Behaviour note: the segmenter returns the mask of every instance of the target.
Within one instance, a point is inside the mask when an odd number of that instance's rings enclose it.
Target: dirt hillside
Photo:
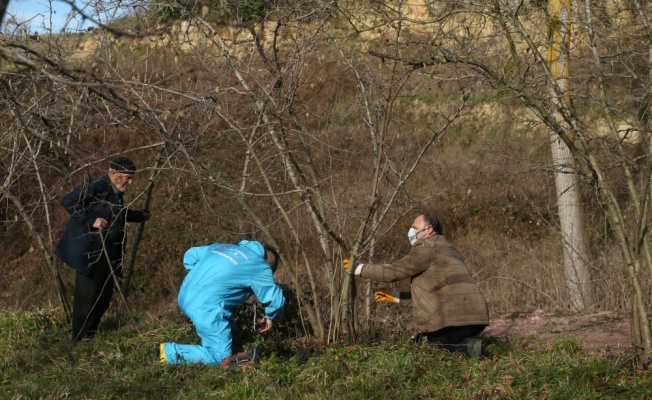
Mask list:
[[[491,324],[484,332],[482,336],[506,338],[529,338],[536,342],[550,342],[560,338],[575,338],[588,350],[595,353],[613,355],[626,355],[633,351],[631,340],[629,318],[609,312],[587,315],[559,316],[539,310],[533,312],[513,313],[491,320]]]

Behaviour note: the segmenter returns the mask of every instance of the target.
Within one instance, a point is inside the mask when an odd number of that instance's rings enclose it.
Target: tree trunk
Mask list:
[[[558,209],[560,226],[563,244],[563,254],[564,270],[572,307],[577,311],[583,311],[590,303],[590,294],[589,273],[585,263],[586,255],[584,240],[584,232],[582,224],[582,209],[578,189],[578,177],[572,165],[574,164],[572,157],[565,143],[557,137],[553,137],[551,142],[553,163],[555,171],[555,180],[557,192]]]
[[[565,276],[572,306],[575,312],[585,310],[591,303],[590,294],[589,273],[584,261],[586,257],[584,233],[582,222],[582,209],[579,196],[578,177],[575,170],[573,157],[566,144],[554,133],[551,137],[552,156],[558,203],[558,209],[563,245],[563,257]],[[568,103],[570,92],[568,87],[570,31],[569,26],[570,0],[553,0],[549,2],[551,42],[549,60],[551,71],[556,81],[556,86],[551,86],[551,95],[557,109]],[[570,128],[559,113],[555,112],[555,119],[570,132]]]

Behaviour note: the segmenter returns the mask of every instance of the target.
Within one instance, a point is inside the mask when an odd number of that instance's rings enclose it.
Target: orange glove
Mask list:
[[[383,302],[383,301],[395,303],[399,303],[400,301],[399,296],[399,292],[397,291],[393,291],[387,288],[379,288],[375,293],[375,300],[378,302]]]
[[[360,275],[362,269],[363,263],[358,260],[356,260],[354,274],[356,275]],[[349,263],[350,265],[350,260],[348,259],[344,259],[343,262],[343,267],[344,271],[348,273]]]

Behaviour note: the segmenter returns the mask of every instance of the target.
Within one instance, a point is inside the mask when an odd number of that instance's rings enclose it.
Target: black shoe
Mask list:
[[[258,345],[251,348],[245,352],[238,353],[226,358],[222,364],[222,367],[226,369],[231,369],[236,367],[245,368],[251,368],[253,364],[257,362],[263,349],[262,345]]]

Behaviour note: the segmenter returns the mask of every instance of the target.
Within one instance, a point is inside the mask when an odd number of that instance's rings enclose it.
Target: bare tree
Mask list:
[[[395,122],[390,110],[401,90],[401,83],[409,79],[409,71],[394,70],[394,82],[384,82],[358,60],[356,54],[347,54],[339,47],[340,57],[330,58],[329,63],[348,63],[353,74],[351,78],[359,90],[359,104],[350,110],[352,116],[360,115],[361,126],[368,128],[370,151],[374,155],[369,177],[372,183],[368,193],[348,192],[349,187],[333,183],[336,172],[332,167],[333,160],[343,156],[355,158],[355,152],[337,149],[324,138],[316,138],[307,126],[318,114],[303,107],[308,98],[319,92],[303,93],[301,88],[315,85],[314,78],[302,75],[304,66],[317,60],[313,53],[314,48],[329,40],[336,44],[347,37],[339,37],[327,28],[325,23],[308,23],[313,20],[327,22],[330,8],[312,9],[307,15],[300,9],[289,9],[270,15],[266,26],[249,25],[241,32],[226,39],[205,19],[195,15],[196,28],[223,58],[224,66],[229,69],[230,77],[219,79],[233,82],[219,85],[216,102],[228,97],[231,102],[240,104],[249,112],[243,115],[224,106],[213,109],[215,113],[241,141],[240,183],[226,181],[223,174],[211,168],[206,160],[187,152],[187,156],[194,168],[210,175],[209,181],[230,193],[251,218],[268,242],[297,250],[293,256],[286,251],[280,253],[285,265],[293,269],[290,274],[313,333],[320,339],[336,341],[340,334],[340,320],[348,327],[354,328],[346,312],[340,318],[338,304],[353,304],[346,298],[339,300],[341,290],[338,281],[341,257],[333,258],[336,253],[362,254],[403,191],[404,184],[434,141],[464,107],[453,109],[449,115],[442,115],[443,125],[437,127],[418,153],[405,164],[395,163],[390,157],[391,141],[387,138]],[[351,249],[342,229],[346,227],[339,221],[342,208],[354,206],[352,216],[359,225],[358,235]],[[330,282],[327,303],[332,309],[323,309],[320,285],[322,281]],[[290,240],[283,246],[274,230],[288,231]],[[250,51],[242,53],[242,41],[238,45],[235,38],[250,40]],[[388,87],[386,97],[367,93],[379,87]],[[322,315],[325,311],[330,313],[331,326],[326,329]],[[260,212],[271,208],[278,217],[270,219],[270,215]],[[256,68],[263,71],[262,75],[253,75],[249,72]],[[364,171],[365,167],[352,163],[355,170]],[[228,93],[241,93],[239,101]],[[307,235],[305,228],[312,226],[313,234]],[[323,192],[324,181],[331,194]],[[324,159],[319,153],[333,155]],[[319,248],[319,257],[312,252]],[[345,336],[352,332],[345,328]],[[281,42],[291,44],[282,47]],[[397,154],[405,156],[401,149]]]
[[[571,153],[564,141],[552,132],[551,137],[552,157],[556,183],[558,209],[564,252],[564,270],[573,309],[577,311],[584,311],[591,303],[590,275],[586,265],[587,257],[583,224],[583,215],[580,196],[579,178],[575,171],[574,161]],[[554,0],[549,2],[548,6],[550,17],[550,49],[548,53],[548,59],[551,73],[554,79],[551,83],[550,92],[554,107],[552,112],[561,127],[570,132],[571,128],[560,113],[556,109],[570,106],[571,90],[569,86],[570,74],[571,10],[570,1],[562,1]]]
[[[553,143],[567,149],[574,162],[574,167],[567,161],[561,161],[565,168],[572,168],[593,186],[623,257],[623,267],[629,270],[633,293],[634,327],[633,338],[645,358],[651,357],[650,330],[642,281],[642,264],[649,265],[647,227],[650,159],[636,156],[636,147],[630,145],[631,131],[647,131],[638,116],[637,104],[649,95],[650,83],[635,60],[648,58],[648,46],[638,46],[642,41],[650,41],[645,29],[646,24],[619,4],[611,8],[591,2],[583,2],[566,18],[555,19],[555,13],[529,4],[495,0],[491,2],[430,2],[431,17],[421,20],[420,39],[414,40],[413,58],[404,56],[398,58],[407,64],[423,68],[433,67],[433,73],[443,73],[452,64],[470,74],[476,75],[492,86],[518,97],[553,133]],[[570,57],[567,62],[552,54],[552,65],[547,61],[546,50],[550,46],[548,28],[565,29],[564,21],[571,21],[577,35],[556,50],[561,57]],[[574,306],[580,309],[587,298],[587,274],[580,269],[568,275],[570,289],[576,286]],[[618,89],[621,82],[629,82],[634,89],[625,91]],[[564,72],[568,61],[576,73],[572,76]],[[373,51],[378,57],[388,58],[394,56],[380,51]],[[633,29],[622,30],[619,21],[626,21],[628,27]],[[627,192],[627,200],[622,200],[616,193]],[[593,15],[598,8],[602,14],[600,20]],[[552,41],[565,40],[560,36],[552,36]],[[581,256],[581,247],[571,249]],[[564,56],[563,47],[572,49]],[[551,8],[562,3],[551,1]],[[579,89],[570,93],[569,85]],[[571,13],[570,7],[563,8],[563,12]],[[568,206],[560,200],[559,207]],[[551,87],[553,92],[546,91],[544,87]],[[580,237],[571,240],[581,243]]]
[[[80,60],[75,57],[77,43],[76,35],[35,35],[21,31],[26,27],[13,25],[16,21],[7,21],[0,48],[4,73],[2,79],[2,118],[5,123],[2,133],[2,167],[4,179],[1,199],[11,205],[9,213],[16,211],[16,219],[27,225],[26,236],[34,239],[50,273],[49,280],[67,316],[69,307],[61,265],[54,256],[53,249],[57,242],[61,219],[59,200],[63,192],[78,184],[90,174],[101,173],[107,158],[122,152],[121,144],[128,136],[114,127],[121,125],[110,110],[110,104],[123,109],[128,107],[111,85],[97,75],[97,64],[82,68],[78,67]],[[137,146],[129,151],[137,151]],[[119,139],[113,140],[115,134]]]

